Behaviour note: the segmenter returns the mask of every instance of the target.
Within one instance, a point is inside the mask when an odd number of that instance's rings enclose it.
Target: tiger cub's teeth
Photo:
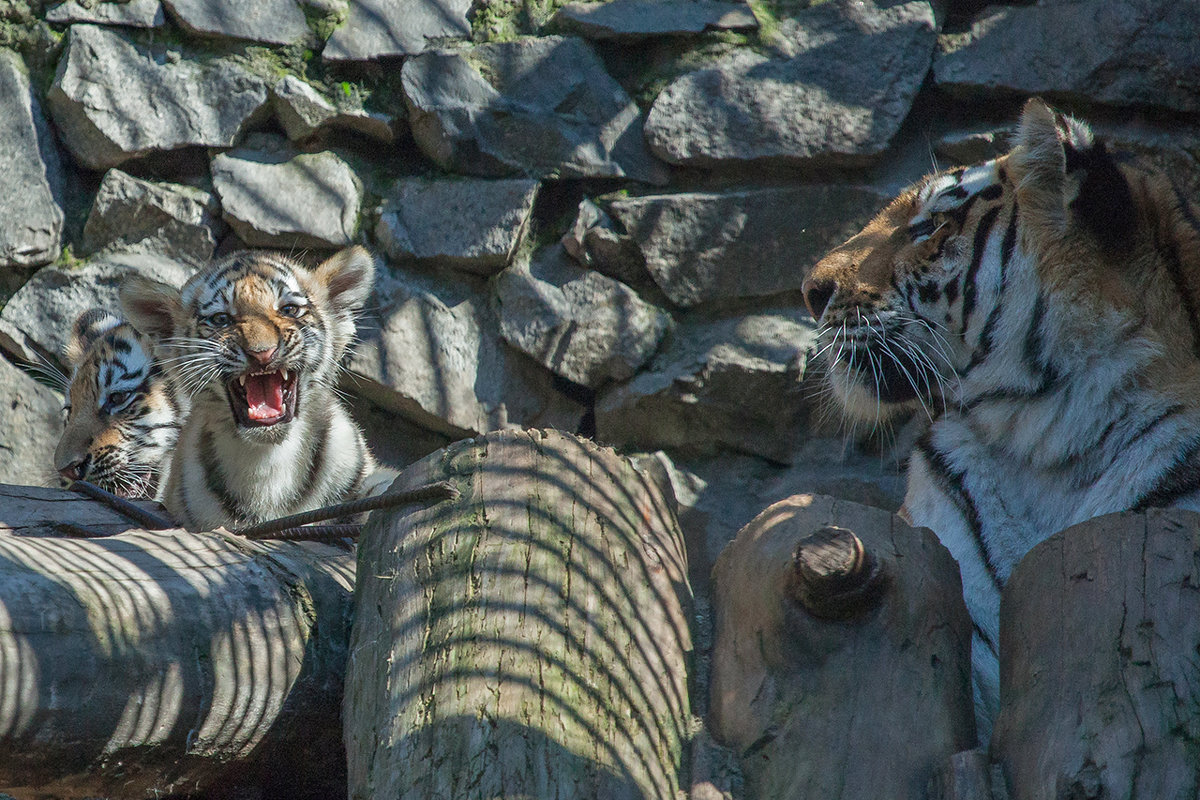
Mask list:
[[[246,382],[246,377],[245,375],[241,375],[238,379],[241,386],[244,387]]]
[[[282,369],[281,372],[283,382],[287,382],[288,378],[289,378],[289,374],[287,369]]]

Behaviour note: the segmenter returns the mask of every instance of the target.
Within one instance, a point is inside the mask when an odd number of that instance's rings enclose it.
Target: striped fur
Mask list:
[[[99,308],[84,312],[75,323],[64,355],[72,373],[67,391],[67,420],[55,453],[55,467],[66,480],[83,479],[127,498],[152,498],[165,483],[168,456],[175,445],[185,408],[181,405],[168,377],[154,359],[153,342],[116,315]]]
[[[918,408],[933,421],[910,457],[905,513],[913,523],[933,529],[959,562],[975,629],[973,660],[980,735],[986,740],[998,702],[998,615],[1001,590],[1016,562],[1035,544],[1065,527],[1101,514],[1151,506],[1200,507],[1200,261],[1200,229],[1195,208],[1155,169],[1110,154],[1084,125],[1032,100],[1024,110],[1014,151],[991,162],[932,175],[897,198],[861,232],[826,256],[805,281],[805,297],[819,322],[834,397],[852,418],[871,420]]]
[[[126,282],[120,291],[124,311],[138,326],[162,336],[170,370],[193,404],[173,458],[164,503],[184,526],[195,531],[245,525],[337,502],[358,493],[375,466],[360,432],[336,397],[335,386],[340,362],[355,336],[355,313],[371,290],[375,262],[360,246],[340,252],[311,271],[282,256],[264,252],[237,252],[197,272],[179,291],[139,277]]]

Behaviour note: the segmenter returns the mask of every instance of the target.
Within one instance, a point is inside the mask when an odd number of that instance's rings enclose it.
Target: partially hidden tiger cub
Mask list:
[[[179,290],[136,275],[123,282],[120,295],[125,314],[139,329],[161,339],[171,371],[192,406],[173,456],[163,503],[183,526],[193,531],[242,526],[335,503],[358,493],[375,466],[361,433],[335,395],[339,363],[355,336],[355,313],[370,292],[374,274],[374,259],[360,246],[338,252],[312,271],[276,253],[245,251],[232,254],[198,271]]]
[[[1200,229],[1196,208],[1167,176],[1148,166],[1110,153],[1085,125],[1032,99],[1023,110],[1012,152],[986,163],[933,174],[901,194],[859,233],[821,259],[802,285],[806,303],[819,322],[833,394],[850,417],[868,421],[924,405],[934,420],[910,457],[903,512],[913,524],[931,528],[958,560],[974,625],[973,670],[980,735],[985,744],[998,703],[998,614],[1001,590],[1015,564],[1031,547],[1059,530],[1100,514],[1156,506],[1200,507]]]
[[[54,456],[56,470],[67,480],[86,480],[118,495],[133,499],[153,498],[164,483],[164,475],[186,408],[172,388],[171,382],[154,358],[154,343],[115,314],[100,308],[83,312],[75,322],[64,354],[71,373],[67,387],[67,420]]]

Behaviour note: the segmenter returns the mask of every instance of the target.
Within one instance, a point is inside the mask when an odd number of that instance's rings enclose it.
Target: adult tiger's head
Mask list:
[[[65,480],[86,480],[129,499],[154,497],[179,432],[181,412],[167,379],[153,359],[153,343],[122,319],[100,308],[86,311],[75,322],[64,355],[72,371],[67,392],[67,418],[64,431],[55,451],[55,468]]]
[[[1151,350],[1192,359],[1200,352],[1200,239],[1194,210],[1167,177],[1133,159],[1111,154],[1085,125],[1032,99],[1023,110],[1012,152],[982,164],[935,173],[902,193],[859,233],[824,256],[802,284],[806,305],[817,320],[833,392],[849,417],[871,420],[921,406],[968,405],[999,393],[1029,398],[1048,391],[1070,370],[1080,374],[1087,360],[1138,335],[1144,347],[1122,349],[1131,358],[1145,357]]]
[[[258,251],[236,252],[195,273],[180,290],[135,275],[121,286],[121,302],[126,314],[139,328],[160,338],[181,391],[198,404],[225,406],[239,436],[249,441],[268,443],[281,442],[314,386],[333,387],[340,360],[355,336],[355,313],[371,290],[375,261],[362,247],[351,247],[333,256],[311,271],[280,254]]]

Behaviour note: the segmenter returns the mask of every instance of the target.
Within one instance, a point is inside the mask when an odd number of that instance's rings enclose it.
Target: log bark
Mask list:
[[[375,512],[360,538],[359,577],[344,714],[351,797],[357,800],[436,798],[643,799],[676,800],[685,778],[685,754],[692,723],[687,682],[690,600],[683,540],[671,511],[657,487],[612,450],[554,431],[499,432],[452,445],[403,471],[395,490],[447,479],[461,490],[461,497],[424,510]]]
[[[969,682],[971,625],[962,597],[958,566],[929,530],[912,528],[887,511],[821,496],[799,495],[774,504],[747,525],[721,554],[714,570],[715,638],[709,721],[714,736],[740,754],[748,796],[765,800],[820,798],[827,800],[923,799],[932,779],[952,755],[975,745],[974,716]]]
[[[1012,574],[1004,592],[1001,609],[1001,708],[993,738],[993,755],[1002,764],[1012,798],[1105,798],[1194,798],[1200,796],[1200,536],[1200,514],[1175,509],[1116,514],[1093,519],[1052,536],[1029,552]]]
[[[0,790],[22,798],[74,797],[143,798],[170,795],[236,796],[249,790],[261,798],[336,798],[345,794],[339,711],[348,639],[354,564],[350,552],[324,544],[247,541],[224,533],[193,534],[180,530],[150,532],[132,528],[108,507],[66,491],[0,485]],[[55,535],[59,520],[122,534],[96,539],[68,539]]]

